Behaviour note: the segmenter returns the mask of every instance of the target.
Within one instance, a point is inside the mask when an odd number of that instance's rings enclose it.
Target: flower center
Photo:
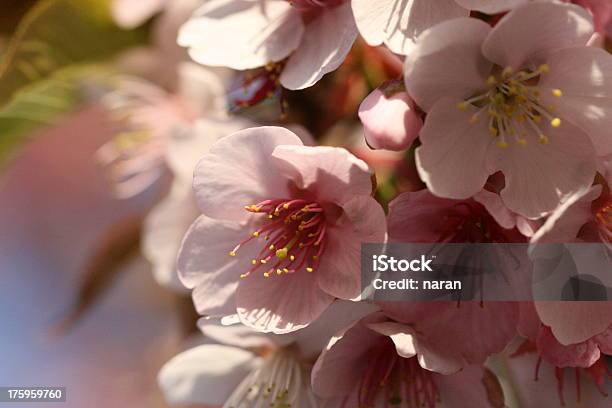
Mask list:
[[[404,358],[398,355],[394,346],[390,339],[385,339],[384,343],[379,346],[373,353],[371,363],[365,372],[357,389],[359,406],[367,407],[376,406],[392,406],[406,408],[434,408],[440,401],[440,396],[431,372],[423,369],[418,363],[417,358]]]
[[[502,148],[508,147],[508,142],[513,140],[520,145],[528,145],[528,135],[535,134],[540,144],[547,144],[549,139],[542,129],[542,120],[548,120],[553,129],[561,126],[561,119],[553,115],[554,107],[544,105],[537,84],[540,77],[550,71],[549,65],[544,64],[533,70],[523,70],[516,72],[510,67],[506,67],[500,73],[489,76],[486,82],[488,88],[486,92],[474,96],[458,104],[458,109],[465,110],[470,104],[480,108],[475,114],[470,117],[470,123],[477,123],[485,113],[488,118],[488,126],[490,134],[497,139],[497,145]],[[554,89],[551,94],[556,97],[562,97],[562,90]]]
[[[236,245],[229,255],[236,256],[241,246],[258,239],[262,239],[265,243],[256,258],[252,259],[252,267],[245,273],[241,274],[241,278],[245,278],[257,270],[263,270],[264,277],[268,278],[274,275],[290,274],[302,270],[312,274],[317,268],[325,248],[326,226],[325,212],[321,205],[316,202],[299,199],[269,199],[256,204],[246,206],[244,210],[262,215],[263,220],[258,229],[251,233],[248,238]]]
[[[279,349],[265,358],[260,367],[251,372],[239,385],[224,404],[223,408],[265,407],[274,408],[288,408],[297,406],[303,398],[303,394],[308,392],[308,388],[304,381],[308,376],[304,369],[291,353]]]

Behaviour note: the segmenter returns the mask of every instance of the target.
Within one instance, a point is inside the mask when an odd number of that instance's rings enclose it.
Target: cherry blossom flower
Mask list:
[[[357,34],[349,3],[337,0],[303,0],[290,2],[283,0],[213,0],[204,4],[180,30],[178,41],[181,46],[188,47],[190,56],[199,63],[212,66],[225,66],[239,70],[284,64],[280,78],[276,77],[277,69],[270,70],[286,89],[301,89],[313,85],[325,74],[334,70],[341,64],[352,46]]]
[[[366,97],[359,107],[359,117],[364,127],[364,135],[369,146],[375,149],[383,149],[399,151],[407,149],[417,137],[422,125],[422,120],[415,111],[413,102],[405,91],[394,89],[394,83],[390,83],[375,90]]]
[[[305,329],[291,334],[277,335],[259,333],[243,325],[221,326],[207,320],[200,320],[199,325],[203,334],[215,343],[201,345],[179,354],[164,365],[157,377],[168,403],[185,405],[198,404],[240,408],[253,408],[263,406],[280,408],[289,406],[293,407],[314,408],[318,406],[310,384],[310,371],[314,360],[333,335],[340,327],[348,325],[376,309],[371,304],[337,301],[325,312],[317,322]]]
[[[318,396],[325,398],[336,398],[342,402],[335,407],[352,407],[356,406],[381,407],[393,406],[410,408],[417,407],[474,407],[499,406],[491,400],[503,403],[503,395],[493,399],[496,378],[491,375],[488,382],[483,367],[466,363],[465,357],[471,360],[478,352],[479,347],[487,336],[467,336],[470,324],[465,321],[460,325],[466,329],[462,334],[458,324],[451,324],[459,331],[447,331],[443,321],[453,315],[456,322],[468,310],[436,302],[411,305],[397,303],[392,319],[384,312],[376,312],[364,318],[332,339],[315,364],[313,371],[313,389]],[[437,320],[437,312],[442,312],[443,320]],[[399,314],[404,320],[397,320],[399,309],[403,312]],[[457,312],[445,313],[445,309]],[[422,312],[422,317],[414,318]]]
[[[392,52],[405,55],[409,53],[414,46],[419,35],[428,28],[444,21],[459,17],[467,17],[470,10],[476,10],[491,14],[509,10],[528,0],[409,0],[405,1],[395,0],[382,0],[378,1],[362,0],[352,0],[351,3],[357,26],[360,33],[369,44],[374,46],[385,44]]]
[[[276,127],[262,127],[244,130],[220,139],[200,161],[195,172],[194,188],[198,205],[203,214],[192,225],[185,238],[178,259],[179,274],[184,284],[192,289],[197,312],[204,315],[219,316],[237,314],[243,323],[260,331],[280,333],[293,331],[306,326],[318,317],[335,298],[356,299],[360,297],[360,243],[365,242],[385,242],[386,231],[383,208],[370,196],[372,189],[371,174],[367,165],[341,148],[304,146],[298,137],[287,129]]]
[[[102,164],[110,168],[110,175],[119,197],[130,197],[144,190],[161,177],[165,172],[167,144],[171,137],[190,132],[197,118],[201,117],[218,118],[227,118],[224,100],[224,86],[221,78],[215,73],[192,63],[183,63],[180,68],[181,83],[176,93],[170,93],[153,84],[142,79],[122,76],[117,81],[116,89],[105,96],[102,101],[114,119],[121,125],[122,131],[100,149],[97,155]]]
[[[534,219],[547,214],[571,194],[592,183],[595,173],[595,155],[606,156],[612,148],[607,130],[612,123],[611,99],[612,85],[612,57],[601,49],[584,46],[592,34],[591,18],[583,8],[569,4],[533,2],[517,7],[509,13],[493,28],[479,20],[462,18],[444,22],[424,32],[406,62],[405,81],[410,95],[428,114],[420,135],[422,146],[417,151],[417,164],[421,176],[434,194],[445,197],[459,199],[470,197],[481,190],[489,174],[502,170],[507,186],[500,192],[504,203],[512,211]]]

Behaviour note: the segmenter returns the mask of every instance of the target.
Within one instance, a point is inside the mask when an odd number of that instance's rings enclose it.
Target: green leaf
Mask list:
[[[54,124],[58,118],[71,111],[82,101],[82,91],[84,82],[90,83],[94,81],[103,83],[109,72],[111,72],[109,68],[89,66],[73,66],[58,71],[49,78],[26,86],[17,92],[11,100],[0,111],[0,165],[6,162],[7,158],[22,144],[26,142],[36,129],[40,127]]]
[[[109,0],[41,0],[25,15],[3,52],[0,61],[0,165],[4,163],[8,155],[17,147],[39,126],[52,124],[64,114],[71,111],[82,100],[80,91],[82,83],[92,81],[104,71],[93,67],[115,55],[122,49],[141,43],[146,39],[146,30],[123,31],[113,23],[110,14]]]

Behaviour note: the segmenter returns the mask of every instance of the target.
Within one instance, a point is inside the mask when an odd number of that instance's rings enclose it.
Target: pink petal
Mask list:
[[[136,1],[132,0],[113,0],[111,9],[113,18],[116,24],[125,29],[129,29],[137,27],[162,9],[167,0],[140,0]]]
[[[557,367],[590,367],[599,359],[601,354],[599,349],[592,340],[576,344],[564,346],[557,341],[548,327],[543,327],[540,331],[537,340],[538,349],[542,358]]]
[[[448,229],[448,224],[444,217],[455,213],[453,207],[458,201],[436,197],[429,190],[425,189],[419,191],[402,193],[389,203],[388,223],[389,235],[391,241],[395,241],[419,243],[439,242]]]
[[[505,67],[519,68],[528,63],[537,65],[543,63],[549,54],[560,49],[575,46],[582,46],[586,44],[593,32],[592,20],[588,12],[584,9],[575,5],[552,2],[530,2],[514,9],[501,20],[492,30],[482,46],[482,51],[487,58],[498,65]]]
[[[421,119],[414,109],[414,103],[406,92],[398,92],[388,97],[378,87],[364,99],[359,108],[359,116],[364,128],[364,133],[368,146],[375,149],[383,149],[399,151],[408,149],[417,136],[423,124]]]
[[[326,240],[326,247],[317,274],[317,280],[320,288],[332,296],[343,299],[357,299],[361,292],[361,244],[369,242],[374,243],[384,243],[386,236],[386,221],[383,209],[374,199],[368,196],[362,197],[356,197],[343,205],[343,214],[337,226],[329,228]]]
[[[262,272],[251,273],[248,277],[241,279],[236,292],[236,301],[237,311],[241,321],[246,325],[262,332],[271,332],[279,334],[288,333],[305,327],[318,318],[332,302],[334,298],[321,290],[317,283],[316,272],[309,273],[302,270],[294,273],[278,275],[274,273],[268,278],[264,277]]]
[[[458,18],[453,20],[446,21],[425,31],[420,37],[417,44],[406,59],[404,76],[406,87],[410,95],[423,110],[430,111],[436,101],[443,97],[463,99],[471,95],[477,90],[485,88],[485,82],[492,65],[481,56],[481,45],[490,31],[490,26],[479,20],[468,18]]]
[[[535,302],[536,309],[543,323],[551,328],[552,332],[557,340],[563,345],[569,345],[583,342],[606,331],[612,323],[612,302]]]
[[[375,46],[385,43],[393,52],[400,54],[407,54],[414,45],[418,36],[426,29],[440,22],[457,17],[467,16],[469,12],[456,4],[455,0],[437,0],[433,3],[429,0],[410,0],[399,3],[395,0],[352,0],[351,3],[358,29],[368,44]]]
[[[302,89],[313,85],[327,73],[334,71],[344,60],[357,36],[357,31],[349,4],[348,2],[330,9],[324,9],[321,15],[307,25],[300,46],[290,57],[280,77],[281,84],[287,89]]]
[[[551,71],[543,77],[539,84],[542,96],[542,100],[545,105],[549,104],[555,107],[555,113],[563,120],[569,121],[583,130],[592,140],[598,155],[604,156],[612,153],[612,134],[608,131],[612,126],[612,56],[604,50],[591,47],[578,47],[555,52],[547,61]],[[560,89],[563,94],[560,98],[552,95],[552,89]]]
[[[498,224],[504,228],[511,229],[516,226],[516,219],[514,214],[506,207],[498,194],[486,190],[482,190],[474,196],[474,200],[482,204],[493,217]]]
[[[502,351],[515,336],[519,316],[517,303],[508,302],[485,302],[483,306],[477,301],[461,302],[459,306],[452,302],[446,302],[446,308],[431,318],[417,321],[414,326],[427,340],[427,344],[449,356],[456,354],[462,356],[467,363],[483,363],[488,356]]]
[[[476,365],[470,365],[459,372],[451,375],[436,375],[434,380],[440,394],[441,400],[439,406],[441,408],[463,408],[486,407],[499,407],[491,399],[493,395],[491,395],[486,380],[485,370],[482,366]]]
[[[447,198],[464,199],[472,196],[482,189],[488,177],[494,171],[489,171],[487,160],[490,148],[496,148],[488,131],[486,120],[481,119],[476,123],[470,123],[470,117],[478,111],[471,106],[462,111],[457,108],[457,100],[445,98],[434,105],[428,115],[420,136],[422,144],[416,151],[417,168],[421,177],[433,194]]]
[[[217,220],[201,215],[192,225],[186,234],[179,252],[177,264],[180,279],[187,288],[195,288],[193,295],[195,306],[200,314],[219,316],[235,313],[234,293],[237,286],[240,274],[249,270],[251,266],[251,261],[260,250],[256,245],[247,245],[240,249],[238,255],[230,258],[229,252],[240,242],[249,236],[249,230],[245,224],[229,221]]]
[[[322,146],[312,147],[304,147],[293,142],[294,146],[278,146],[273,153],[271,162],[283,176],[293,181],[298,189],[309,191],[314,194],[319,202],[328,202],[340,205],[356,196],[369,196],[372,190],[371,172],[367,164],[342,148]]]
[[[256,367],[257,357],[251,352],[237,348],[218,345],[207,344],[196,347],[183,352],[174,357],[161,368],[158,377],[158,381],[167,402],[173,405],[199,405],[203,404],[220,405],[224,403],[236,386]]]
[[[378,333],[391,338],[396,348],[398,355],[405,358],[409,358],[413,357],[417,354],[416,341],[416,334],[413,328],[407,325],[394,322],[377,322],[365,325],[372,330]]]
[[[384,340],[383,336],[365,326],[365,323],[370,323],[384,321],[385,317],[380,314],[375,314],[354,325],[333,339],[327,347],[321,354],[315,364],[312,371],[312,384],[314,392],[318,395],[325,398],[350,394],[355,388],[369,364],[370,357],[369,352],[375,345]]]
[[[225,66],[239,70],[251,69],[262,66],[271,61],[281,61],[297,48],[302,38],[304,28],[299,12],[287,2],[278,0],[264,2],[243,0],[212,0],[204,4],[180,30],[178,38],[179,45],[189,48],[189,54],[195,61],[204,65],[217,66]]]
[[[492,160],[497,163],[496,167],[504,173],[506,180],[506,186],[501,192],[501,196],[506,206],[511,210],[532,219],[540,218],[554,209],[571,194],[591,184],[595,175],[595,167],[593,147],[585,134],[579,129],[565,122],[560,128],[553,128],[547,124],[541,124],[542,132],[549,137],[549,143],[544,145],[538,142],[538,137],[533,133],[527,135],[528,142],[525,146],[510,140],[507,148],[494,147],[491,151]]]
[[[194,174],[194,189],[199,208],[208,216],[227,219],[242,220],[248,218],[248,212],[244,210],[244,206],[258,203],[265,199],[283,197],[289,197],[287,183],[283,182],[270,158],[277,145],[302,145],[300,139],[289,130],[278,127],[257,127],[243,130],[221,138],[199,162]]]
[[[595,186],[591,187],[586,187],[573,194],[550,215],[542,226],[537,231],[532,238],[532,243],[543,243],[547,242],[560,243],[572,242],[575,241],[581,228],[589,221],[593,218],[591,207],[592,202],[601,194],[601,186]]]

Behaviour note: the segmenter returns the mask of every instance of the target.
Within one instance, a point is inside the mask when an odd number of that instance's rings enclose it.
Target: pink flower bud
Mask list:
[[[407,149],[418,135],[423,124],[421,119],[414,110],[413,103],[406,91],[399,91],[387,97],[381,88],[377,88],[364,99],[359,108],[359,117],[363,125],[366,142],[372,149],[384,149],[397,151]]]

